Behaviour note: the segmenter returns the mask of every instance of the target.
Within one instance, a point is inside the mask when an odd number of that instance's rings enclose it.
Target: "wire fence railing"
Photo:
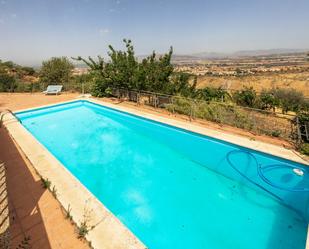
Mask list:
[[[134,89],[130,90],[122,88],[111,88],[111,95],[117,98],[137,103],[139,105],[144,105],[167,110],[171,113],[185,115],[190,120],[198,119],[211,121],[219,124],[223,124],[243,129],[256,134],[262,134],[282,138],[288,141],[296,142],[304,137],[304,132],[307,132],[308,128],[297,122],[296,114],[283,114],[279,112],[242,106],[236,104],[231,100],[224,98],[206,100],[191,98],[175,95],[171,95],[147,91],[136,90]],[[34,83],[35,84],[23,84],[18,87],[18,92],[39,92],[44,90],[46,86]],[[64,85],[64,91],[69,91],[82,92],[84,84],[68,83]],[[89,83],[84,92],[90,92]]]
[[[296,116],[292,114],[282,114],[271,111],[247,107],[239,106],[232,102],[208,101],[198,99],[188,98],[181,96],[176,96],[146,91],[131,90],[120,88],[112,88],[111,95],[119,99],[125,100],[137,103],[139,105],[146,105],[151,107],[164,109],[172,113],[185,115],[190,120],[199,119],[206,120],[239,128],[249,131],[256,134],[262,134],[282,138],[288,141],[297,141],[297,131]]]

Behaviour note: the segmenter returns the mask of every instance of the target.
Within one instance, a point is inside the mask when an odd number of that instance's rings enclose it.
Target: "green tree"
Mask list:
[[[138,68],[138,63],[134,55],[134,50],[131,41],[123,39],[126,47],[126,51],[116,50],[110,45],[108,54],[110,58],[110,62],[106,63],[103,58],[99,56],[97,61],[91,57],[85,59],[81,57],[73,58],[73,59],[84,62],[90,69],[90,73],[93,74],[93,94],[97,96],[103,96],[107,88],[116,87],[130,89],[136,88],[137,84],[136,79],[136,72]]]
[[[199,94],[202,99],[208,101],[214,100],[217,101],[221,101],[226,99],[229,95],[226,90],[225,90],[221,88],[206,87],[204,88],[199,90]]]
[[[238,105],[240,105],[248,107],[253,107],[255,106],[256,98],[257,98],[256,91],[252,88],[254,87],[245,87],[244,89],[237,91],[233,94],[233,97],[235,101]]]
[[[21,70],[27,75],[33,76],[36,72],[34,68],[30,67],[22,67]]]
[[[305,103],[305,101],[303,93],[294,89],[275,89],[274,91],[274,95],[278,102],[280,107],[282,108],[282,112],[285,113],[289,112],[287,111],[292,111],[297,112],[302,109],[302,105],[303,107]]]
[[[142,60],[142,62],[138,65],[136,81],[137,81],[136,88],[140,90],[144,90],[168,94],[172,94],[175,90],[171,84],[177,80],[176,77],[172,79],[171,78],[174,69],[171,63],[171,58],[173,51],[171,47],[169,52],[161,56],[157,56],[155,52],[146,58]],[[184,78],[177,78],[180,80],[184,80]]]
[[[50,84],[62,84],[68,83],[72,76],[72,69],[74,69],[74,67],[72,63],[65,57],[54,57],[49,60],[42,63],[42,67],[40,71],[40,78],[43,83]]]
[[[7,73],[5,70],[1,69],[0,70],[0,92],[13,92],[16,88],[17,87],[16,80],[14,76]]]
[[[155,52],[150,55],[139,62],[135,56],[134,48],[131,41],[124,39],[125,47],[126,47],[125,51],[120,50],[116,50],[110,45],[108,54],[109,58],[108,62],[105,62],[102,57],[99,56],[97,61],[89,57],[86,59],[79,57],[73,59],[83,62],[90,67],[90,72],[94,74],[93,89],[92,93],[97,96],[103,96],[106,92],[110,92],[109,88],[120,88],[151,91],[168,94],[180,93],[186,95],[194,88],[196,83],[190,85],[189,82],[190,77],[184,73],[174,73],[174,68],[171,61],[173,51],[171,47],[169,52],[161,56],[157,56]]]
[[[274,113],[275,111],[276,106],[279,106],[279,102],[275,95],[274,94],[274,90],[267,90],[263,89],[259,97],[258,102],[258,107],[264,110],[273,110]]]
[[[193,76],[187,73],[181,72],[176,72],[178,73],[173,73],[171,77],[171,81],[170,85],[171,91],[169,91],[169,94],[176,95],[180,95],[193,98],[198,96],[198,91],[196,90],[197,78],[196,76]],[[193,81],[190,85],[189,81],[193,78]]]

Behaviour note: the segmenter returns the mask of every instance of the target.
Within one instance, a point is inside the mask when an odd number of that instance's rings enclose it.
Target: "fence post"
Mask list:
[[[302,140],[300,126],[299,118],[300,117],[296,116],[296,122],[297,136],[297,145],[300,145]]]
[[[175,110],[174,101],[173,97],[171,97],[172,111],[173,114],[175,114]]]
[[[193,106],[192,108],[193,104],[192,106],[192,99],[190,102],[190,114],[189,118],[190,122],[192,121],[193,111]]]
[[[137,94],[136,99],[137,105],[141,104],[139,103],[140,95],[140,91],[137,91]]]
[[[154,98],[154,105],[156,109],[157,107],[157,95],[155,93]]]

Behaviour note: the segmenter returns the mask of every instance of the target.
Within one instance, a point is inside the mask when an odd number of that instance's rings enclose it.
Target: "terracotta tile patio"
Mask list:
[[[41,180],[32,166],[15,145],[4,128],[0,128],[0,163],[4,163],[6,168],[7,189],[9,198],[10,222],[11,248],[15,249],[25,238],[30,237],[29,243],[32,249],[39,249],[52,248],[67,249],[72,248],[76,249],[83,248],[89,248],[87,242],[78,239],[75,226],[67,219],[60,205],[50,192],[42,187]]]

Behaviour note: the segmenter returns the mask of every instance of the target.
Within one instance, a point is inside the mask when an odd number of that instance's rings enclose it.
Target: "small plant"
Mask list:
[[[66,218],[70,220],[72,220],[72,216],[71,213],[72,209],[69,203],[67,210],[66,211]]]
[[[83,221],[79,227],[78,228],[78,236],[79,238],[83,238],[87,235],[89,231],[87,221]]]
[[[31,239],[31,237],[29,236],[25,236],[27,237],[24,237],[20,244],[15,248],[18,249],[30,249],[31,247],[30,243],[29,243]]]
[[[281,131],[279,130],[275,130],[271,132],[271,136],[275,137],[279,137],[281,135]]]
[[[79,238],[83,238],[87,235],[90,230],[94,228],[94,226],[91,226],[89,225],[91,217],[91,212],[92,214],[93,210],[90,210],[87,206],[87,202],[89,201],[86,201],[84,209],[83,219],[79,227],[78,228],[78,236]]]
[[[52,194],[56,199],[57,196],[57,191],[54,185],[51,191],[52,193]]]
[[[51,183],[51,182],[48,178],[44,179],[43,176],[41,179],[43,188],[48,189],[50,189]]]

